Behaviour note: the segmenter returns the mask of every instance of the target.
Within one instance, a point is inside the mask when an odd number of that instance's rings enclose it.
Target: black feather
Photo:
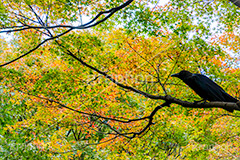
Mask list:
[[[222,87],[221,87],[213,81],[204,75],[200,74],[194,74],[188,71],[184,70],[176,74],[170,75],[173,77],[177,77],[180,79],[191,88],[202,98],[205,100],[212,101],[231,102],[235,102],[235,104],[238,100],[230,95],[224,91]],[[222,108],[230,112],[233,112],[233,109],[226,108]]]

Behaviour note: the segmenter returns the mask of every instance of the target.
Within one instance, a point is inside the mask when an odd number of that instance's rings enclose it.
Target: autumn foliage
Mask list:
[[[102,1],[96,3],[92,1],[28,1],[11,1],[1,2],[0,9],[4,12],[0,17],[1,33],[9,33],[0,39],[0,64],[4,64],[24,55],[19,59],[0,68],[0,98],[1,102],[0,157],[15,159],[80,159],[185,159],[236,159],[239,155],[240,149],[239,136],[240,132],[239,111],[231,113],[219,108],[194,108],[182,106],[174,102],[167,106],[160,107],[152,117],[150,117],[154,110],[166,101],[165,99],[148,97],[144,93],[151,95],[162,96],[169,95],[182,101],[192,102],[202,100],[190,88],[180,81],[169,76],[183,69],[197,73],[202,72],[218,83],[230,94],[239,99],[240,95],[239,44],[239,30],[235,27],[239,22],[232,18],[235,23],[230,25],[226,20],[228,14],[217,23],[225,23],[227,27],[217,29],[225,31],[218,35],[203,25],[197,25],[198,21],[189,20],[186,14],[190,13],[204,17],[204,13],[200,12],[204,6],[195,3],[190,9],[191,2],[187,1],[178,2],[172,1],[168,3],[154,6],[145,1],[134,1],[114,13],[112,17],[86,30],[82,30],[82,16],[92,16],[128,2],[129,1]],[[229,5],[219,1],[207,5],[206,14],[218,16],[217,6],[224,8]],[[231,13],[237,9],[232,6]],[[104,15],[100,15],[100,19],[104,19]],[[35,49],[31,53],[27,54],[31,49]],[[6,40],[7,35],[11,40]]]

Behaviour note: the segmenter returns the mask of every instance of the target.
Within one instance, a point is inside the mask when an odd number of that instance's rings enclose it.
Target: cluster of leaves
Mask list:
[[[71,32],[55,41],[49,41],[30,54],[11,64],[0,68],[0,96],[1,104],[0,157],[15,159],[22,157],[28,159],[47,159],[52,158],[73,159],[78,158],[85,159],[137,159],[190,158],[194,159],[197,157],[201,159],[212,158],[234,158],[239,155],[239,132],[240,124],[237,117],[226,116],[226,111],[219,109],[195,109],[185,108],[175,104],[161,109],[153,118],[153,124],[148,131],[131,140],[117,133],[129,133],[140,132],[147,124],[146,118],[127,123],[123,120],[137,119],[149,116],[156,106],[162,103],[162,100],[152,100],[117,86],[104,76],[85,66],[68,54],[70,52],[85,62],[109,75],[122,84],[130,86],[153,95],[163,95],[167,94],[187,101],[199,100],[198,96],[184,84],[178,80],[170,78],[171,74],[184,69],[194,72],[198,72],[199,68],[234,96],[239,97],[240,84],[239,82],[240,72],[235,63],[239,58],[233,58],[220,49],[219,44],[228,47],[234,51],[238,51],[239,47],[235,40],[239,40],[235,27],[240,24],[236,16],[229,16],[236,12],[236,7],[220,1],[215,1],[205,6],[189,1],[172,1],[164,6],[158,5],[157,1],[152,1],[150,5],[147,1],[135,1],[122,12],[116,15],[93,30]],[[94,15],[100,11],[113,8],[124,2],[122,1],[71,1],[67,0],[55,1],[5,1],[0,6],[0,25],[3,30],[20,23],[29,26],[36,25],[35,21],[38,21],[31,8],[34,7],[39,15],[44,15],[44,21],[51,26],[60,24],[68,28],[65,24],[79,23],[83,15]],[[47,36],[42,30],[32,29],[14,33],[12,42],[8,43],[1,39],[0,58],[0,64],[18,57],[36,46]],[[218,22],[227,25],[220,29],[229,28],[233,31],[220,36],[220,41],[217,42],[218,36],[212,38],[210,42],[206,38],[212,34],[208,28],[215,18],[221,16]],[[55,28],[53,34],[60,34],[64,29]],[[229,8],[223,15],[219,8]],[[118,29],[115,24],[119,24]],[[193,32],[193,36],[188,35]]]
[[[79,156],[84,157],[103,157],[112,158],[118,155],[124,158],[131,156],[135,158],[145,158],[149,155],[163,158],[165,156],[188,156],[201,155],[203,158],[213,154],[209,151],[217,145],[226,145],[227,140],[230,139],[229,130],[219,136],[219,128],[215,126],[224,120],[225,128],[231,128],[237,118],[225,119],[218,116],[225,111],[218,109],[201,110],[178,107],[164,108],[154,118],[154,124],[149,132],[142,137],[129,141],[125,138],[114,136],[111,132],[111,128],[124,132],[133,132],[141,129],[146,125],[146,121],[139,121],[126,124],[95,117],[94,114],[112,118],[123,117],[128,119],[139,118],[148,115],[161,101],[151,100],[119,88],[91,70],[79,64],[67,55],[63,53],[63,49],[57,49],[57,44],[53,42],[40,49],[35,53],[8,66],[7,69],[1,68],[2,78],[2,94],[4,102],[2,107],[4,116],[2,124],[4,139],[9,140],[19,139],[21,145],[25,145],[26,151],[18,150],[9,148],[10,152],[28,154],[32,145],[39,148],[38,152],[33,154],[41,157],[44,151],[48,157],[60,156],[69,157]],[[67,35],[61,39],[61,43],[78,56],[83,58],[86,62],[107,72],[119,82],[130,85],[152,94],[164,94],[157,77],[166,88],[168,94],[190,101],[198,97],[189,89],[180,83],[176,83],[169,77],[173,68],[196,70],[200,64],[204,67],[213,66],[209,73],[214,73],[221,69],[227,68],[212,60],[219,53],[207,47],[200,49],[206,53],[191,55],[198,52],[191,50],[197,42],[182,45],[179,38],[155,37],[144,38],[135,34],[128,35],[122,30],[115,30],[111,32],[81,32]],[[60,102],[75,110],[93,114],[92,116],[83,115],[61,107],[59,104],[41,99],[32,95],[49,98]],[[239,75],[237,70],[233,71],[228,68],[228,75]],[[238,130],[236,125],[234,130],[230,129],[232,134],[239,134]],[[227,81],[225,86],[230,85],[234,91],[233,81]],[[3,55],[10,54],[4,51]],[[98,144],[93,146],[88,144]],[[219,113],[214,115],[210,113]]]

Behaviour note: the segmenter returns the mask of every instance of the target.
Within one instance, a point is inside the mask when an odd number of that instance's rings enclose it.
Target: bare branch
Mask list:
[[[38,23],[42,25],[43,26],[45,26],[44,22],[42,20],[34,10],[31,5],[28,5],[31,10],[34,14],[38,21]]]
[[[26,53],[16,58],[15,59],[1,65],[0,66],[1,67],[5,66],[14,62],[26,56],[31,53],[37,49],[41,46],[48,41],[58,38],[66,34],[72,30],[73,29],[70,29],[56,36],[46,39],[37,45],[37,46],[30,50]]]
[[[117,7],[111,9],[107,11],[100,12],[97,16],[94,17],[96,18],[94,18],[89,22],[83,25],[79,26],[81,28],[82,26],[86,26],[88,28],[98,25],[100,23],[101,23],[106,20],[110,17],[116,12],[119,10],[120,10],[125,7],[129,5],[129,4],[133,2],[133,0],[129,0],[127,1],[121,5]],[[109,13],[106,17],[101,20],[100,20],[93,24],[90,23],[92,23],[98,19],[101,15],[105,14],[108,13]],[[78,28],[77,26],[76,28]]]
[[[110,120],[123,123],[128,123],[136,121],[143,120],[147,119],[149,117],[145,117],[134,119],[123,120],[107,117],[106,117],[92,113],[89,113],[76,110],[65,105],[55,100],[44,97],[39,96],[28,93],[16,88],[14,88],[18,91],[22,93],[26,94],[30,96],[37,97],[37,98],[42,99],[48,101],[52,103],[55,103],[59,105],[60,107],[65,108],[72,111],[79,113],[84,115],[91,116],[104,119],[106,120]]]
[[[120,10],[130,4],[133,0],[128,0],[128,1],[121,5],[117,7],[110,9],[111,10],[101,12],[96,16],[89,22],[85,24],[78,26],[75,27],[70,25],[63,25],[47,26],[32,26],[24,29],[38,28],[36,29],[43,29],[48,28],[46,29],[62,28],[79,29],[85,29],[93,27],[105,21],[109,18],[116,12],[119,10]],[[107,13],[110,13],[102,19],[96,22],[95,21],[102,15]],[[0,31],[0,33],[7,32],[11,32],[20,31],[22,30],[6,30],[4,31]],[[40,22],[34,21],[30,19],[32,21],[36,23],[38,23]],[[23,17],[25,18],[27,18],[21,15],[18,15]],[[94,22],[96,23],[93,23]]]
[[[159,70],[154,67],[152,63],[148,62],[150,61],[148,60],[142,56],[140,55],[142,54],[140,54],[133,48],[129,42],[127,42],[130,48],[144,60],[151,66],[152,66],[152,67],[155,71],[157,75],[157,78],[158,82],[162,88],[166,96],[167,94],[167,92],[165,88],[160,79]]]
[[[37,46],[30,50],[26,53],[16,58],[15,59],[1,65],[0,66],[1,67],[5,66],[14,62],[31,53],[37,49],[41,46],[48,41],[58,38],[66,34],[74,29],[83,29],[90,28],[99,24],[105,21],[113,15],[114,13],[130,4],[133,0],[128,0],[128,1],[121,5],[117,7],[111,9],[107,11],[101,12],[92,20],[88,23],[75,27],[67,25],[59,25],[50,27],[45,25],[41,19],[32,8],[29,4],[29,6],[32,10],[32,11],[35,15],[39,21],[35,23],[39,23],[43,26],[31,26],[25,27],[18,29],[8,30],[0,31],[0,33],[9,32],[13,32],[20,31],[28,29],[47,29],[47,30],[51,36],[51,38],[46,39],[37,45]],[[59,28],[61,27],[65,28],[69,28],[68,30],[54,37],[52,35],[48,29]],[[105,13],[110,13],[106,17],[101,20],[98,21],[93,24],[90,24],[97,20],[100,16],[101,15]]]
[[[230,107],[236,110],[240,110],[239,105],[240,107],[240,102],[235,103],[223,102],[213,102],[207,103],[203,102],[203,103],[200,102],[194,103],[180,100],[170,96],[164,96],[166,102],[158,106],[153,110],[149,116],[147,116],[140,118],[124,120],[106,117],[92,113],[82,112],[67,106],[55,100],[50,99],[48,98],[30,94],[23,91],[14,87],[17,90],[22,93],[32,96],[54,103],[58,104],[60,108],[64,108],[84,115],[91,116],[102,119],[106,120],[110,120],[122,123],[129,123],[137,121],[145,120],[149,119],[147,124],[141,131],[137,132],[128,132],[122,133],[115,129],[107,123],[103,122],[105,121],[97,120],[97,122],[98,122],[105,125],[113,131],[114,131],[116,135],[124,136],[125,137],[131,139],[148,132],[148,131],[153,124],[153,118],[157,112],[157,111],[166,106],[168,106],[169,107],[171,103],[174,103],[182,105],[183,107],[198,108],[212,108],[214,107],[223,108],[225,107],[230,108]],[[228,115],[230,114],[225,114],[221,116],[226,116],[226,115],[230,116],[239,117],[240,116]],[[115,134],[113,133],[107,133],[110,134]]]
[[[240,101],[236,102],[238,103],[226,102],[211,102],[207,103],[207,102],[200,103],[184,101],[181,100],[173,97],[169,95],[162,96],[160,95],[152,95],[143,91],[137,89],[131,86],[125,85],[117,81],[105,72],[104,72],[93,66],[89,64],[88,64],[81,59],[76,56],[69,50],[61,44],[57,44],[67,51],[65,52],[83,65],[91,69],[104,76],[112,82],[122,88],[126,89],[144,96],[151,99],[159,99],[164,100],[170,103],[170,104],[173,103],[178,104],[184,107],[193,108],[224,108],[231,108],[234,110],[239,110],[240,112]]]

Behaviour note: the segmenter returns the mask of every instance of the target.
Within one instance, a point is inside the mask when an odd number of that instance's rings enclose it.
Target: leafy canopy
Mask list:
[[[164,5],[160,5],[157,1],[133,1],[104,21],[104,13],[95,22],[102,22],[84,31],[84,17],[92,18],[102,11],[110,10],[114,7],[123,5],[125,1],[74,1],[70,0],[52,1],[7,1],[0,2],[0,19],[1,33],[11,37],[11,42],[0,38],[0,65],[24,55],[23,57],[5,66],[0,68],[0,82],[1,116],[0,143],[1,157],[15,159],[20,157],[28,159],[72,159],[76,158],[89,159],[126,159],[177,158],[200,159],[234,158],[238,156],[239,150],[239,111],[235,111],[232,117],[220,108],[201,109],[197,108],[187,108],[174,102],[168,107],[156,109],[166,99],[146,97],[150,95],[170,96],[185,101],[192,102],[200,99],[191,89],[178,80],[170,78],[171,74],[184,69],[194,72],[203,72],[223,87],[227,92],[235,97],[239,97],[239,42],[239,15],[237,6],[225,1],[204,2],[180,1],[170,1]],[[134,135],[132,139],[128,138]]]

